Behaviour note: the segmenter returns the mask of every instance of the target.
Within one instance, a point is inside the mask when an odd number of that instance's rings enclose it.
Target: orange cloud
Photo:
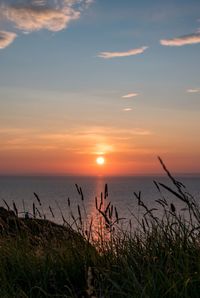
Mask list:
[[[178,37],[176,38],[168,39],[164,39],[160,40],[161,45],[168,46],[182,46],[191,44],[195,44],[200,43],[200,33],[198,32],[199,33],[195,33]]]
[[[144,47],[132,49],[125,52],[101,52],[98,54],[98,58],[99,57],[106,59],[114,58],[119,57],[126,57],[140,54],[144,52],[148,47],[146,46],[142,46]]]
[[[72,20],[79,18],[80,12],[76,11],[69,7],[64,10],[60,10],[49,8],[44,7],[40,8],[36,7],[8,7],[6,10],[7,19],[14,23],[18,29],[29,31],[35,31],[43,29],[47,29],[51,31],[59,31],[67,27],[68,23]]]
[[[143,129],[138,128],[130,129],[121,129],[110,127],[96,127],[89,129],[86,127],[84,128],[78,127],[76,128],[61,132],[49,132],[34,130],[27,129],[9,128],[0,129],[1,138],[0,142],[0,146],[2,150],[13,150],[26,148],[26,150],[35,149],[44,149],[65,150],[69,150],[72,152],[80,154],[85,154],[85,152],[92,154],[95,154],[95,152],[102,152],[106,153],[111,152],[115,152],[122,147],[122,141],[131,139],[137,136],[147,136],[152,135],[151,131]],[[80,143],[82,144],[81,149],[80,148]]]
[[[14,41],[17,36],[15,33],[6,31],[0,31],[0,49],[2,49],[8,46]]]
[[[17,1],[16,0],[17,4],[7,4],[6,1],[2,1],[3,4],[0,5],[0,12],[2,17],[7,20],[15,24],[16,28],[28,32],[35,31],[45,29],[56,32],[66,28],[71,20],[75,20],[79,18],[82,10],[93,2],[90,0],[59,0],[61,1],[53,0],[33,0],[31,1],[25,0],[21,1]]]
[[[101,154],[105,155],[107,161],[104,170],[114,174],[114,165],[116,162],[116,169],[121,167],[124,161],[128,163],[132,156],[136,157],[140,154],[147,154],[144,150],[143,145],[144,139],[149,138],[151,131],[139,128],[128,129],[109,126],[94,126],[94,127],[78,125],[77,127],[69,128],[65,130],[61,130],[49,131],[29,128],[25,129],[14,127],[10,127],[0,128],[0,157],[1,161],[0,168],[0,173],[13,172],[22,173],[61,173],[98,174],[99,170],[95,162],[96,156]]]

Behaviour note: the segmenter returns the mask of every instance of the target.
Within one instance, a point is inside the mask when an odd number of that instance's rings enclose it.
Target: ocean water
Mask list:
[[[152,208],[157,207],[155,200],[161,198],[161,195],[155,186],[153,180],[161,182],[171,187],[173,186],[168,177],[161,176],[143,177],[67,177],[41,176],[27,177],[0,176],[0,205],[5,207],[4,199],[12,209],[12,205],[14,201],[21,216],[26,212],[33,213],[33,202],[37,206],[40,211],[45,214],[47,218],[58,223],[63,223],[61,212],[67,221],[71,219],[70,213],[72,211],[76,217],[78,215],[77,204],[83,210],[83,203],[74,184],[78,184],[82,189],[84,196],[84,204],[87,216],[96,218],[95,196],[100,200],[101,193],[104,189],[105,183],[108,183],[108,198],[106,199],[105,206],[110,200],[114,206],[116,206],[120,217],[126,218],[128,220],[132,218],[132,213],[139,218],[142,212],[133,193],[141,191],[141,197],[147,206]],[[200,176],[185,176],[181,177],[175,177],[185,185],[188,192],[195,196],[197,202],[200,202]],[[184,206],[180,201],[170,193],[163,190],[163,196],[167,199],[169,203],[173,203],[180,211]],[[33,193],[36,192],[42,203],[41,208]],[[52,217],[49,206],[52,208],[55,218]],[[70,198],[70,210],[68,205],[68,198]],[[158,214],[162,212],[158,207]]]

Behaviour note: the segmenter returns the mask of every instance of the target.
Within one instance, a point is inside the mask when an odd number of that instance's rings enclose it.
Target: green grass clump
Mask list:
[[[137,228],[130,222],[125,226],[124,220],[119,216],[117,210],[108,199],[108,191],[107,184],[99,200],[95,200],[97,214],[96,219],[91,219],[86,220],[82,213],[86,214],[82,189],[76,185],[81,201],[77,209],[77,216],[71,213],[72,223],[67,223],[63,215],[64,226],[59,226],[44,219],[37,219],[36,206],[34,206],[34,219],[21,219],[16,216],[12,215],[12,221],[0,222],[1,226],[0,247],[0,297],[100,297],[104,298],[147,297],[199,297],[200,286],[200,209],[197,202],[186,190],[183,184],[176,180],[170,173],[160,158],[161,165],[173,184],[173,188],[158,182],[154,182],[160,194],[160,199],[156,200],[158,208],[148,208],[143,201],[140,192],[134,194],[139,206],[143,209],[142,218],[138,222]],[[173,203],[169,203],[165,198],[162,191],[164,189],[181,201],[185,212],[181,213]],[[163,212],[161,217],[156,214],[158,209]],[[39,198],[35,193],[37,199],[41,205]],[[14,212],[18,213],[15,205]],[[12,222],[12,229],[10,229],[10,222]],[[15,224],[13,229],[13,219]],[[68,204],[70,209],[70,200]]]

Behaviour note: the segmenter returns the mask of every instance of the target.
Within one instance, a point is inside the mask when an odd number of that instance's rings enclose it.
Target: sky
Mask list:
[[[156,156],[161,156],[171,171],[177,173],[200,173],[200,14],[200,0],[194,0],[71,0],[0,0],[0,175],[33,175],[37,174],[62,175],[134,175],[163,172]],[[95,159],[102,155],[105,160],[105,165],[98,165]]]

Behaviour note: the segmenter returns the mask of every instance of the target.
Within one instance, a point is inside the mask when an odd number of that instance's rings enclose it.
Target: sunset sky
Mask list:
[[[156,158],[160,155],[172,171],[180,173],[200,173],[200,0],[194,0],[61,0],[0,0],[0,174],[48,174],[99,175],[131,175],[157,173],[163,172]],[[99,166],[96,162],[97,156],[104,156],[105,164]]]

